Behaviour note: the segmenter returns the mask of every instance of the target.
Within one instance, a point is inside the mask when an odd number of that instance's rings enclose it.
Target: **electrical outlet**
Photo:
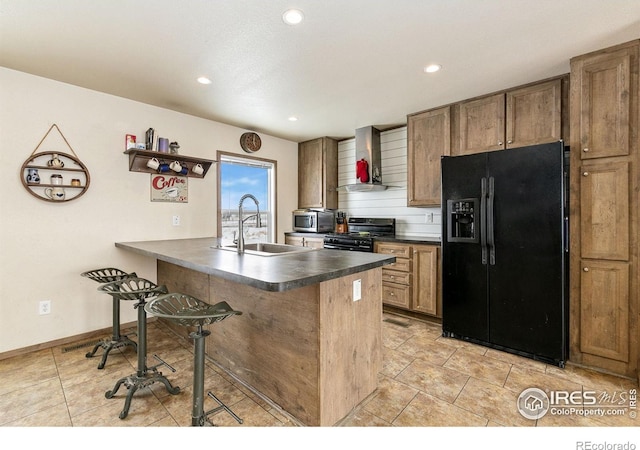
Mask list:
[[[357,301],[361,299],[361,279],[358,279],[353,282],[353,301]]]
[[[433,213],[431,212],[427,212],[425,215],[425,223],[433,223]]]
[[[39,314],[42,315],[50,314],[51,310],[51,301],[49,300],[44,300],[39,302]]]
[[[173,226],[179,226],[180,224],[180,216],[176,215],[175,214],[172,218],[172,222]]]

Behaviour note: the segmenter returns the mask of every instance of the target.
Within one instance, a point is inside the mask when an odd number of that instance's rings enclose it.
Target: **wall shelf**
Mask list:
[[[204,178],[212,164],[218,161],[176,154],[145,150],[134,149],[130,149],[123,152],[129,156],[129,170],[133,172],[138,172],[156,174],[160,172],[147,166],[148,161],[155,157],[161,163],[170,163],[177,160],[182,166],[186,165],[188,168],[188,172],[185,176],[196,178]],[[203,168],[203,174],[197,174],[191,170],[197,164],[201,164]]]
[[[20,170],[21,178],[23,185],[29,193],[38,198],[46,201],[58,203],[66,202],[76,199],[84,194],[88,188],[90,183],[90,177],[88,169],[75,155],[59,152],[48,151],[33,154],[25,161]],[[61,184],[49,183],[50,175],[61,175]],[[30,179],[29,173],[32,168],[38,171],[38,181],[34,182]],[[59,198],[54,198],[53,191],[47,189],[62,189],[65,194]],[[47,164],[55,159],[62,162],[62,167]],[[70,185],[71,179],[77,180],[78,185]]]

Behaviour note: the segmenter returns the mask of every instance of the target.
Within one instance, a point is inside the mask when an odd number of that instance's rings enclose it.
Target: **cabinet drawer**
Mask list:
[[[396,258],[396,262],[384,267],[396,271],[407,272],[411,272],[411,260],[404,258]]]
[[[378,243],[376,246],[376,253],[389,254],[403,258],[410,258],[411,254],[411,250],[410,246],[397,244],[387,243]]]
[[[383,282],[382,291],[382,301],[387,304],[400,307],[407,309],[409,308],[410,294],[410,287],[396,284],[392,283],[387,283]]]
[[[411,274],[406,272],[399,272],[399,271],[383,269],[382,272],[382,278],[383,282],[399,283],[405,285],[410,285],[411,279]]]

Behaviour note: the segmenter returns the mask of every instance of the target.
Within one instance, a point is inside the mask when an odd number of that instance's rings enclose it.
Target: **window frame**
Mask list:
[[[247,161],[247,165],[251,165],[252,161],[254,165],[261,165],[268,164],[272,166],[267,195],[272,204],[270,220],[273,225],[268,236],[268,242],[277,242],[278,231],[277,216],[277,194],[276,190],[277,182],[277,162],[278,161],[254,156],[222,151],[217,151],[216,161],[217,160],[216,168],[217,186],[216,228],[217,236],[223,237],[222,226],[222,189],[221,168],[224,158],[240,161]]]

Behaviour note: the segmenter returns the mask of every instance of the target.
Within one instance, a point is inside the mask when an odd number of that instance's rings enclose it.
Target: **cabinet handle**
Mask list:
[[[589,268],[588,267],[584,267],[583,270],[585,272],[589,272]]]
[[[502,141],[498,141],[498,145],[503,145],[503,142]]]
[[[589,173],[587,172],[583,172],[583,176],[585,176],[585,177],[589,175]]]
[[[514,142],[512,140],[508,140],[507,142],[508,144],[512,144]]]
[[[390,292],[390,296],[392,297],[395,296],[394,292]]]
[[[585,153],[589,151],[589,149],[587,148],[583,148],[583,152],[585,152]]]

